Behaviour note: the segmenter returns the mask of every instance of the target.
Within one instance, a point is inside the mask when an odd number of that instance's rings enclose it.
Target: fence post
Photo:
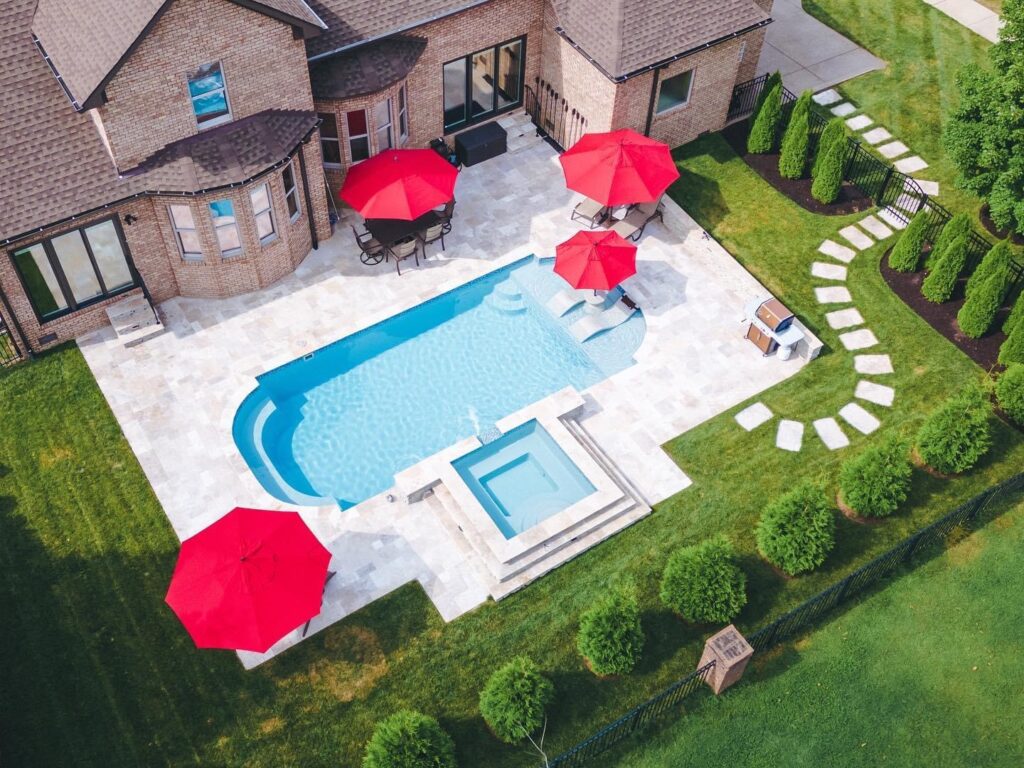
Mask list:
[[[738,631],[734,625],[730,625],[706,640],[704,651],[698,665],[698,670],[711,663],[715,663],[705,681],[717,695],[740,680],[754,650]]]
[[[877,206],[883,206],[884,195],[892,178],[894,171],[893,166],[889,165],[885,176],[879,190],[875,201]]]

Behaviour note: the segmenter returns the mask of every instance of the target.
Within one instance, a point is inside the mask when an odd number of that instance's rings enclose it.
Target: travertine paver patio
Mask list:
[[[223,300],[172,299],[159,307],[169,333],[126,350],[108,329],[80,339],[81,348],[176,532],[185,539],[237,505],[291,509],[265,492],[238,453],[230,432],[237,407],[255,386],[255,376],[528,254],[553,255],[555,245],[579,229],[568,217],[578,196],[566,191],[555,151],[537,139],[517,151],[464,170],[458,184],[454,229],[443,254],[433,245],[430,260],[397,276],[392,265],[361,265],[345,216],[336,235],[308,257],[293,274],[265,291]],[[651,504],[686,487],[690,482],[659,445],[799,371],[803,361],[763,358],[743,336],[743,303],[767,292],[679,208],[668,201],[664,224],[650,224],[639,246],[638,275],[625,285],[644,310],[647,332],[634,366],[585,391],[584,427]],[[389,502],[383,493],[344,512],[333,506],[300,509],[302,516],[335,556],[331,568],[339,572],[326,589],[323,611],[309,631],[317,631],[409,581],[419,581],[443,617],[449,621],[487,599],[490,578],[465,540],[454,534],[421,503]],[[295,631],[264,655],[239,654],[250,667],[302,639]],[[408,396],[423,398],[413,385]]]

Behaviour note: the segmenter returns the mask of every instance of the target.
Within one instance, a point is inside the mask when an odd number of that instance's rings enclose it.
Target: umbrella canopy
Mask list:
[[[236,508],[219,520],[182,543],[176,567],[165,600],[179,617],[199,648],[220,648],[265,652],[278,640],[319,613],[331,554],[315,537],[297,513]]]
[[[585,134],[575,145],[560,156],[567,187],[607,206],[614,206],[657,201],[679,175],[668,146],[628,129],[605,133]]]
[[[400,149],[385,151],[350,168],[340,191],[340,197],[366,218],[385,218],[411,221],[452,199],[458,172],[452,165],[431,149]]]
[[[628,242],[617,233],[610,230],[581,231],[565,242],[557,246],[554,271],[562,277],[573,287],[579,289],[609,290],[636,272],[636,246]]]

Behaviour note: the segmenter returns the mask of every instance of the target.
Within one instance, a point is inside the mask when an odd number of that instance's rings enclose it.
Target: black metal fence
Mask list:
[[[8,366],[20,361],[22,357],[19,347],[13,335],[7,325],[2,315],[0,315],[0,367]]]
[[[915,555],[929,547],[947,545],[958,531],[968,532],[988,505],[1003,495],[1024,491],[1024,473],[1020,473],[972,498],[886,552],[746,638],[756,652],[762,652],[807,630],[827,616],[830,611],[912,561]],[[550,768],[583,765],[586,760],[601,753],[641,727],[663,715],[700,687],[714,667],[713,662],[690,674],[577,745],[549,762]]]
[[[574,145],[586,131],[588,121],[577,109],[573,107],[548,83],[539,77],[535,77],[535,87],[525,86],[524,93],[524,108],[536,127],[538,134],[554,145],[560,152]]]

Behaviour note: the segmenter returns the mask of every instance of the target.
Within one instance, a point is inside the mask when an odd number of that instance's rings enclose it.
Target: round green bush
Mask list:
[[[578,650],[587,660],[593,673],[602,676],[629,673],[639,660],[643,648],[644,638],[640,620],[640,611],[635,593],[632,589],[621,587],[613,590],[594,604],[581,618],[577,641]]]
[[[789,179],[799,179],[803,177],[806,169],[808,155],[809,135],[809,116],[812,94],[809,90],[804,92],[795,104],[791,112],[789,123],[783,138],[779,164],[780,176]]]
[[[943,227],[938,234],[925,266],[931,271],[938,264],[949,245],[962,237],[968,238],[972,231],[971,217],[965,213],[954,215]]]
[[[781,93],[781,83],[770,90],[754,117],[747,143],[747,151],[752,154],[764,154],[771,153],[775,149],[779,126],[782,116]]]
[[[1022,291],[1016,300],[1010,313],[1005,321],[1002,329],[1005,334],[1010,335],[1016,326],[1024,324],[1024,291]]]
[[[1001,345],[998,356],[998,362],[1003,365],[1008,366],[1015,363],[1019,363],[1024,364],[1024,321],[1020,321],[1013,327],[1005,341]]]
[[[720,535],[696,545],[683,548],[672,554],[664,570],[660,590],[661,599],[666,606],[689,621],[697,623],[725,623],[734,618],[747,602],[745,574],[735,562],[735,552],[728,540]]]
[[[821,168],[827,155],[827,150],[837,142],[845,142],[846,138],[846,132],[843,119],[839,118],[832,118],[825,126],[820,135],[817,145],[814,164],[813,163],[811,174],[813,178],[817,178]]]
[[[492,674],[480,695],[480,710],[484,719],[498,738],[507,743],[515,743],[535,732],[543,725],[546,708],[550,702],[555,690],[548,679],[543,676],[535,663],[529,658],[520,656],[514,658]]]
[[[966,336],[976,339],[985,335],[993,324],[1009,287],[1009,272],[1003,268],[991,273],[986,281],[974,289],[958,313],[957,319],[960,329]]]
[[[922,294],[928,300],[934,303],[943,303],[950,300],[954,291],[961,272],[966,264],[968,241],[966,236],[962,236],[946,247],[939,258],[931,262],[932,268],[922,284]]]
[[[819,167],[811,189],[812,197],[823,204],[832,204],[838,199],[842,184],[847,152],[847,141],[844,135],[823,150],[826,154]]]
[[[968,298],[994,274],[1003,273],[1008,281],[1009,277],[1008,271],[1012,260],[1012,254],[1009,245],[1006,241],[1001,241],[990,249],[968,280],[965,290],[965,294]]]
[[[848,460],[843,464],[840,474],[840,491],[843,502],[861,516],[870,517],[886,517],[894,513],[906,499],[909,493],[912,473],[912,466],[909,456],[909,447],[904,443],[895,439],[890,439],[868,448],[855,457]]]
[[[990,409],[986,395],[979,387],[970,387],[948,401],[928,417],[918,433],[915,446],[919,456],[929,467],[943,474],[956,474],[968,471],[984,456],[991,446],[989,417]]]
[[[1017,423],[1024,425],[1024,364],[1017,363],[1009,366],[1005,372],[997,380],[995,392],[1000,408]]]
[[[764,558],[790,575],[795,575],[813,570],[822,564],[834,545],[834,515],[822,488],[810,482],[804,482],[766,507],[755,529],[755,537],[758,549]]]
[[[928,221],[928,210],[922,209],[913,218],[908,226],[904,229],[889,256],[889,265],[894,271],[908,273],[917,271],[925,243],[925,238]]]
[[[363,762],[363,768],[456,768],[454,742],[434,718],[409,710],[402,710],[379,722],[367,746]]]

